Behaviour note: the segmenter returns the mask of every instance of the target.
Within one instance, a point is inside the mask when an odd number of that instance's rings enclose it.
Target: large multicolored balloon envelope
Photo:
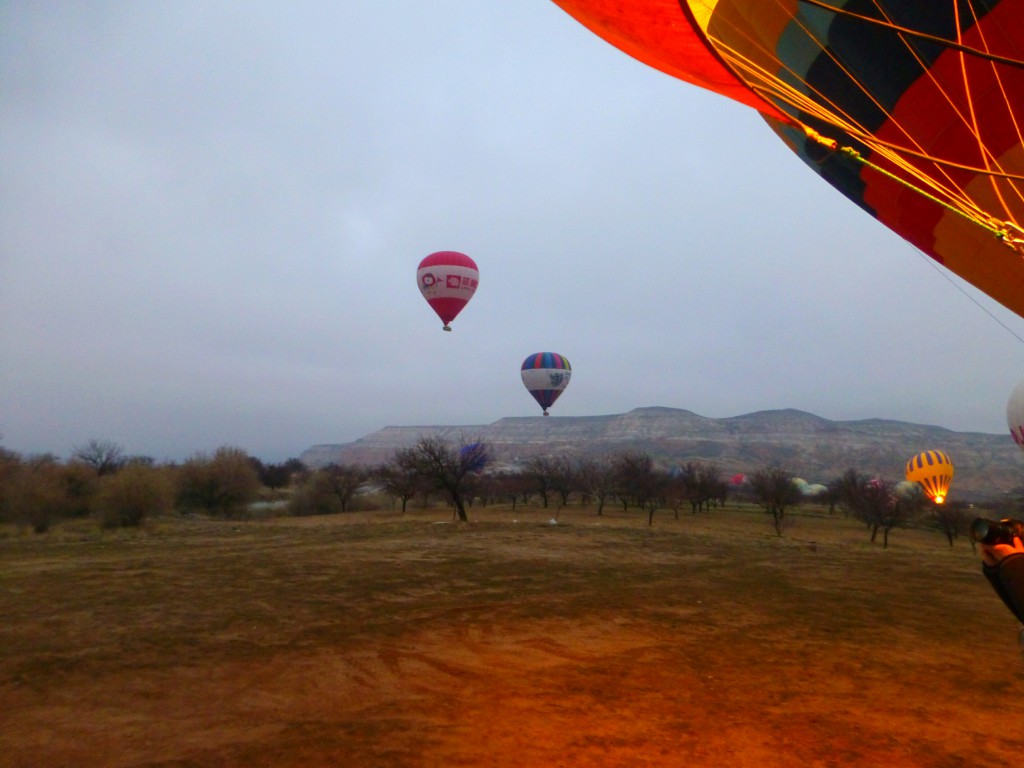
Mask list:
[[[1013,439],[1018,446],[1024,449],[1024,380],[1017,385],[1012,393],[1007,406],[1007,420],[1010,433]]]
[[[444,331],[451,331],[450,324],[474,295],[479,283],[479,270],[473,259],[463,253],[452,251],[439,251],[429,255],[420,262],[417,272],[417,284],[423,296],[442,321]]]
[[[562,355],[550,352],[539,352],[528,356],[521,366],[522,383],[542,408],[544,416],[548,416],[548,410],[568,386],[572,373],[569,361]]]
[[[952,271],[1019,315],[1024,313],[1024,0],[951,1],[887,0],[883,3],[853,0],[553,0],[560,7],[600,37],[635,58],[674,77],[724,95],[756,109],[795,154],[855,204]]]
[[[948,456],[943,451],[929,450],[921,453],[909,460],[906,466],[906,480],[920,484],[929,498],[937,504],[942,504],[948,494],[949,487],[954,473],[953,466]]]

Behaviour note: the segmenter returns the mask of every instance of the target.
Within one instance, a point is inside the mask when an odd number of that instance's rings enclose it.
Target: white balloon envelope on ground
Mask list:
[[[1010,433],[1013,439],[1020,448],[1024,449],[1024,380],[1016,386],[1011,396],[1007,406],[1007,420]]]

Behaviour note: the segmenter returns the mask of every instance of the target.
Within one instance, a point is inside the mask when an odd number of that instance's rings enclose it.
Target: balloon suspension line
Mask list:
[[[1024,181],[1024,175],[1009,173],[990,167],[987,162],[984,167],[963,164],[929,154],[920,147],[916,149],[884,141],[851,118],[826,94],[813,89],[809,83],[804,84],[809,92],[803,92],[756,61],[727,45],[719,38],[708,38],[715,49],[743,82],[771,105],[781,101],[802,113],[816,117],[889,156],[889,160],[914,176],[915,168],[904,159],[913,158],[933,163],[941,169],[954,169],[1014,182]],[[952,43],[944,39],[845,11],[813,0],[802,0],[816,6],[884,26],[895,31],[903,37],[913,35],[994,60],[1001,60],[976,49]],[[895,118],[824,41],[820,42],[821,51],[860,88],[866,97],[891,120]],[[742,36],[749,45],[758,49],[764,59],[771,59],[773,52],[736,27],[734,32]],[[807,133],[811,137],[834,150],[836,144],[815,134]],[[801,81],[801,74],[780,63],[793,81]],[[946,194],[948,199],[957,199],[957,193],[936,184],[935,189]],[[810,38],[815,38],[815,31],[801,23],[801,30]],[[908,45],[908,50],[923,67],[927,68],[914,48]],[[807,126],[790,118],[782,119],[808,132]],[[1006,227],[1016,232],[1024,233],[1014,222],[1006,222]],[[969,199],[964,197],[961,203],[965,211],[973,209]],[[1024,68],[1024,61],[1006,60],[1010,64]],[[967,215],[971,218],[991,222],[993,218]],[[974,136],[980,137],[976,124],[970,127]],[[1008,101],[1007,106],[1012,115],[1012,107]],[[896,178],[903,185],[903,179]]]
[[[997,226],[951,204],[864,157],[859,151],[849,146],[841,146],[838,141],[828,138],[809,126],[803,126],[806,136],[831,150],[836,151],[911,190],[951,212],[964,218],[987,231],[1024,257],[1024,228],[1011,221],[1000,222]]]
[[[1018,182],[1023,177],[986,168],[972,168],[908,148],[889,144],[852,124],[836,123],[837,115],[767,71],[760,65],[716,39],[715,48],[749,87],[772,104],[776,98],[801,111],[829,122],[879,151],[898,167],[902,166],[907,173],[914,173],[914,165],[905,161],[908,156],[935,163],[938,167],[952,167]],[[956,206],[957,194],[951,189],[935,188],[953,199],[952,203],[866,158],[857,150],[825,136],[801,121],[790,119],[785,122],[803,131],[806,137],[872,170],[978,226],[1011,248],[1019,257],[1024,258],[1024,228],[1014,221],[1002,221],[977,209],[965,198]],[[797,0],[809,5],[862,22],[884,27],[903,36],[924,40],[999,64],[1024,69],[1024,62],[996,55],[950,40],[893,24],[889,21],[857,14],[818,0]],[[949,277],[934,261],[916,247],[917,254],[933,269],[1024,346],[1024,339]],[[822,50],[828,52],[840,68],[847,70],[823,43]],[[846,72],[854,83],[859,81],[852,73]],[[815,37],[810,29],[806,29],[808,36]],[[818,93],[827,105],[828,98]],[[791,72],[793,77],[799,81],[799,75]],[[763,50],[770,58],[772,51]]]
[[[1003,56],[959,43],[949,39],[892,23],[887,20],[872,17],[850,11],[819,0],[799,0],[799,2],[839,15],[859,21],[866,24],[882,27],[901,34],[965,53],[996,63],[1024,69],[1024,64],[1021,60]]]
[[[934,259],[930,258],[919,249],[915,248],[918,254],[931,268],[977,307],[980,309],[999,325],[1024,346],[1024,338],[1012,329],[986,307],[980,303],[960,285],[952,280],[943,270],[940,270]]]
[[[912,165],[905,162],[905,158],[915,158],[932,163],[943,169],[953,168],[991,177],[993,190],[1004,210],[1009,213],[1010,209],[995,179],[1000,178],[1012,182],[1024,181],[1024,176],[991,167],[992,158],[984,145],[971,97],[971,89],[964,59],[968,56],[989,61],[1002,91],[1002,80],[996,69],[997,64],[1024,69],[1024,61],[994,54],[989,51],[962,44],[959,35],[961,24],[959,9],[954,9],[958,36],[956,41],[914,29],[895,24],[887,18],[877,18],[855,13],[819,0],[799,0],[799,2],[896,33],[925,72],[929,69],[911,40],[916,39],[959,52],[967,114],[960,114],[965,126],[978,141],[984,167],[968,166],[922,152],[880,141],[877,136],[860,136],[861,140],[876,149],[892,150],[895,154],[887,159],[913,176],[918,175]],[[937,197],[909,183],[905,179],[865,161],[852,150],[845,147],[841,150],[851,157],[946,208],[967,218],[991,232],[1024,257],[1024,229],[1012,219],[1004,221],[979,210],[969,199],[939,185],[929,185],[927,177],[917,178],[947,197]],[[822,48],[855,84],[860,81],[848,70],[823,41]],[[895,117],[862,85],[863,92],[894,122]],[[1021,131],[1013,115],[1014,107],[1003,90],[1007,109],[1019,137]],[[960,113],[953,98],[947,95],[950,106]],[[982,43],[987,49],[987,43],[979,28]],[[945,93],[944,88],[935,80],[935,86]],[[885,14],[880,3],[876,3],[880,13]],[[847,126],[846,131],[858,135]]]
[[[761,65],[716,39],[712,39],[715,49],[746,84],[769,103],[784,102],[799,112],[810,115],[835,126],[844,132],[872,147],[892,153],[890,160],[898,165],[897,156],[923,160],[945,169],[949,168],[1011,181],[1024,181],[1024,175],[1005,172],[997,169],[964,164],[932,155],[922,150],[884,141],[851,119],[825,94],[805,84],[809,91],[804,93],[770,72]],[[886,109],[828,47],[822,42],[821,49],[863,92],[868,99],[891,120],[896,119]],[[790,118],[782,119],[805,132],[810,137],[835,151],[836,143],[815,133],[801,122]],[[801,74],[786,67],[786,71],[792,79],[799,80]],[[771,57],[772,51],[762,47],[761,51],[765,57]],[[808,37],[813,36],[811,28],[803,28]],[[913,173],[913,167],[904,163],[906,171]],[[951,190],[945,190],[950,197],[957,197]],[[972,132],[978,136],[976,125]],[[969,207],[966,198],[964,204]]]

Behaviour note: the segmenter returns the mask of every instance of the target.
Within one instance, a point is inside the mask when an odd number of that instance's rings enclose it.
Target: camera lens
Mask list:
[[[972,523],[970,529],[970,538],[976,542],[985,543],[991,531],[990,521],[982,518],[977,518]]]

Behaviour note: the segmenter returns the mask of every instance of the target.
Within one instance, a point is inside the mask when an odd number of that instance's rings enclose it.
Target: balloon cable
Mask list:
[[[990,167],[987,162],[984,167],[954,162],[917,149],[880,140],[864,127],[858,126],[833,105],[825,94],[818,93],[821,103],[808,98],[749,58],[716,38],[710,38],[710,42],[727,63],[748,86],[770,103],[780,100],[798,110],[832,124],[879,152],[907,174],[916,177],[919,184],[932,188],[944,206],[967,216],[971,221],[995,223],[991,231],[1024,255],[1024,231],[1013,221],[1003,222],[990,216],[985,217],[963,192],[952,189],[923,174],[907,158],[914,158],[934,163],[943,173],[952,186],[957,186],[948,173],[949,169],[967,170],[973,173],[1015,182],[1024,180],[1024,176]],[[895,119],[844,64],[825,43],[820,43],[822,49],[864,92],[889,119]],[[734,31],[769,57],[773,54],[738,27]],[[812,131],[804,121],[789,119],[789,123],[806,131]],[[815,136],[810,136],[834,150],[838,147],[835,142]],[[925,195],[922,190],[907,183],[902,178],[892,177],[901,183]],[[808,37],[815,38],[811,28],[803,28]],[[792,78],[799,80],[799,74],[791,71]],[[839,13],[835,6],[823,6]],[[977,137],[976,126],[969,126]],[[911,48],[916,58],[921,61],[917,53]]]
[[[1018,68],[1024,68],[1024,61],[1002,56],[984,51],[941,37],[910,28],[897,25],[887,21],[856,13],[834,6],[820,0],[798,0],[798,1],[827,11],[863,22],[883,27],[898,33],[913,37],[976,56],[980,58]]]
[[[856,149],[846,146],[839,146],[838,150],[856,161],[919,194],[933,202],[981,227],[1012,248],[1019,251],[1024,247],[1024,241],[1012,234],[1010,230],[1009,222],[1001,222],[1002,226],[995,226],[964,210],[958,208],[876,164],[863,157]]]
[[[1012,329],[969,293],[960,285],[951,279],[938,265],[935,260],[916,247],[914,249],[923,260],[938,274],[943,278],[1005,330],[1024,346],[1024,338]]]
[[[838,151],[855,161],[894,181],[952,212],[970,221],[984,229],[1013,249],[1024,254],[1024,233],[1013,222],[1000,222],[997,226],[951,204],[890,171],[868,160],[855,148],[841,145],[833,139],[829,139],[808,126],[803,126],[805,134],[811,139],[834,151]]]
[[[1024,228],[1014,220],[1002,221],[995,217],[987,216],[967,199],[960,200],[954,191],[932,183],[935,189],[950,199],[944,199],[901,176],[869,160],[856,149],[824,136],[801,120],[789,119],[790,125],[802,130],[808,138],[867,167],[981,228],[1024,257]],[[816,104],[805,100],[784,81],[773,77],[754,62],[717,39],[709,39],[714,48],[741,80],[770,103],[774,103],[773,95],[788,104],[814,115]],[[845,125],[826,114],[819,117],[864,142],[909,174],[919,176],[919,181],[928,184],[929,179],[915,173],[915,167],[903,158],[907,156],[933,162],[941,169],[956,168],[1007,180],[1013,182],[1022,179],[1020,175],[992,169],[967,166],[922,152],[884,142],[852,125]],[[1024,62],[993,54],[940,37],[894,24],[888,21],[851,12],[818,0],[797,0],[807,4],[866,23],[884,27],[900,35],[923,40],[997,63],[1024,69]],[[915,248],[931,267],[1005,330],[1024,345],[1024,339],[956,283],[924,252]],[[770,57],[771,53],[737,27],[735,31]],[[838,66],[857,84],[859,80],[830,52]],[[815,38],[810,30],[806,30],[808,37]],[[827,47],[823,42],[822,51],[828,51]]]
[[[867,160],[856,150],[850,147],[839,146],[836,141],[828,139],[809,127],[805,127],[808,136],[818,142],[853,159],[916,192],[948,210],[965,218],[988,231],[1011,247],[1024,254],[1024,239],[1010,234],[1011,222],[1005,222],[1002,229],[994,227],[962,210],[955,207],[890,172]],[[1023,345],[1024,338],[1012,329],[949,277],[932,258],[919,249],[915,248],[919,256],[933,269],[962,294]]]
[[[920,151],[882,141],[867,131],[829,114],[817,114],[819,105],[801,95],[781,79],[771,77],[758,64],[720,40],[709,38],[709,42],[740,79],[770,103],[775,103],[772,94],[799,110],[816,116],[863,142],[903,172],[899,174],[867,159],[860,151],[823,135],[802,120],[790,118],[789,124],[803,131],[808,138],[865,166],[946,210],[963,218],[991,234],[1024,258],[1024,228],[1014,220],[1002,220],[983,211],[960,190],[950,189],[925,175],[906,158],[915,158],[933,163],[945,172],[952,167],[1017,183],[1024,177],[986,166],[982,168],[957,163]],[[922,38],[994,61],[1003,59],[942,38],[895,25],[889,22],[853,13],[816,0],[798,0],[808,4],[863,21],[885,26],[902,36]],[[850,78],[852,82],[860,84],[865,93],[884,112],[884,106],[873,97],[855,75],[847,69],[824,42],[821,47]],[[1005,63],[1022,67],[1022,62],[1006,58]],[[978,136],[977,125],[967,125]],[[806,29],[807,37],[814,38],[812,30]],[[916,58],[920,59],[913,47],[908,45]],[[770,57],[771,52],[761,46],[763,52]],[[736,28],[737,33],[746,36],[742,29]],[[915,177],[916,183],[908,179],[907,175]],[[757,47],[757,41],[747,39]]]

